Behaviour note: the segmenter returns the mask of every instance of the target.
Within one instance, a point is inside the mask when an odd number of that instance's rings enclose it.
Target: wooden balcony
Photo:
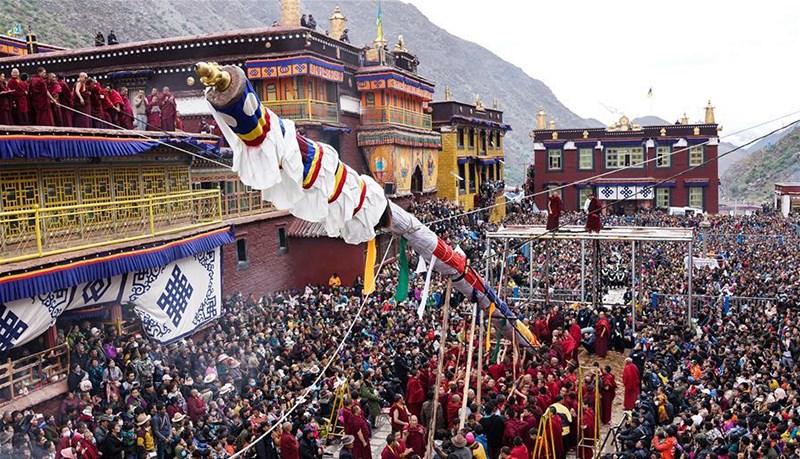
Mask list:
[[[362,125],[396,125],[418,129],[427,130],[431,130],[432,126],[431,116],[429,115],[400,108],[387,106],[379,108],[368,108],[362,109],[361,118]]]
[[[60,382],[65,382],[69,371],[69,349],[66,343],[50,349],[13,360],[9,359],[0,365],[0,407],[4,407],[10,403],[20,401],[24,404],[23,408],[29,406],[33,403],[44,401],[34,395],[40,390],[53,386],[58,386]],[[53,395],[57,395],[66,389],[66,383],[62,387],[58,387]],[[27,398],[34,401],[29,403]]]
[[[338,103],[321,101],[310,99],[301,99],[299,100],[288,100],[264,101],[263,105],[271,110],[280,117],[297,121],[303,121],[339,124],[339,112]]]
[[[272,204],[266,201],[262,200],[260,191],[243,191],[239,192],[225,194],[222,198],[222,204],[223,208],[222,213],[224,221],[225,220],[246,216],[271,212],[276,210]]]
[[[57,254],[118,244],[202,227],[223,222],[223,208],[219,190],[205,190],[162,195],[136,199],[53,207],[34,207],[30,209],[0,212],[0,264],[44,257]]]

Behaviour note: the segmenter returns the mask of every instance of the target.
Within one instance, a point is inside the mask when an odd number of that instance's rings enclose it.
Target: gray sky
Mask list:
[[[758,2],[703,0],[672,0],[668,2],[611,2],[583,0],[405,0],[415,5],[433,22],[456,36],[478,43],[548,85],[563,104],[582,117],[594,117],[607,124],[620,118],[608,108],[633,117],[651,114],[647,90],[653,87],[652,114],[674,122],[684,111],[693,122],[702,119],[704,107],[709,99],[716,108],[716,121],[724,126],[721,136],[800,110],[800,7],[796,0],[769,0]],[[762,128],[723,139],[737,143],[781,125],[780,121]]]

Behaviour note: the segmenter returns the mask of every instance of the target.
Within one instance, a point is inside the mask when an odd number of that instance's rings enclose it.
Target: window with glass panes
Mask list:
[[[656,149],[656,158],[655,162],[657,167],[670,167],[671,161],[671,148],[668,146],[658,146]]]
[[[688,190],[689,199],[688,200],[688,206],[694,208],[703,209],[703,188],[699,187],[690,187]]]
[[[605,152],[606,154],[605,160],[607,169],[613,169],[634,166],[642,167],[644,159],[644,151],[642,147],[631,147],[627,148],[606,148]]]
[[[593,190],[592,187],[585,187],[579,189],[577,208],[578,210],[582,209],[584,204]]]
[[[558,170],[562,169],[562,151],[559,149],[549,149],[548,152],[548,170]]]
[[[703,163],[703,158],[704,154],[702,145],[697,145],[699,146],[694,146],[690,147],[689,152],[689,166],[697,166]]]
[[[578,150],[579,158],[578,166],[580,170],[591,170],[593,167],[593,148],[581,148]]]
[[[670,188],[656,188],[655,193],[656,205],[657,207],[666,208],[670,206],[670,192],[671,192]]]
[[[458,129],[457,127],[457,145],[459,149],[463,149],[464,145],[464,137],[465,133],[463,127],[459,127]]]
[[[466,194],[466,182],[467,178],[465,175],[465,164],[458,164],[458,176],[461,178],[458,181],[459,194]]]

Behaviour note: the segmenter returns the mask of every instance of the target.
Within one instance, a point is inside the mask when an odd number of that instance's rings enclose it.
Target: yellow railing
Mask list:
[[[47,208],[35,208],[16,211],[0,212],[0,264],[48,256],[66,252],[99,247],[182,231],[221,222],[223,218],[223,208],[219,189],[162,195],[121,201],[111,201]]]
[[[262,200],[261,192],[257,191],[244,191],[224,195],[222,199],[223,211],[223,219],[227,220],[233,218],[250,215],[269,212],[275,210],[274,206],[269,202]]]
[[[0,393],[2,397],[0,401],[0,406],[13,400],[17,397],[24,395],[67,377],[69,370],[69,349],[66,343],[59,346],[14,360],[8,359],[6,363],[0,364]]]
[[[280,117],[298,121],[311,121],[333,123],[339,123],[339,111],[337,103],[321,101],[310,99],[301,99],[299,100],[289,100],[265,101],[262,103]]]
[[[415,128],[430,130],[432,125],[431,116],[429,115],[405,109],[394,107],[383,107],[379,108],[371,108],[363,109],[361,115],[361,124],[368,125],[395,124]]]

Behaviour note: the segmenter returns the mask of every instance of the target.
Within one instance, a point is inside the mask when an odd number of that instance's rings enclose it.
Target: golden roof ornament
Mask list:
[[[705,124],[716,124],[715,119],[714,108],[716,108],[711,105],[711,101],[709,100],[707,105],[705,108]]]
[[[408,53],[408,51],[405,45],[405,42],[402,34],[401,33],[398,37],[397,42],[394,49],[395,52],[401,52]]]
[[[630,121],[628,117],[624,115],[623,114],[619,120],[618,124],[621,131],[628,131],[630,127]]]
[[[336,4],[333,15],[329,19],[330,28],[331,32],[331,37],[335,39],[340,40],[344,34],[346,27],[347,19],[342,13],[339,5]]]
[[[660,136],[665,137],[667,132],[665,128],[662,127],[659,132],[660,134]]]
[[[680,120],[680,124],[684,125],[688,125],[689,124],[689,120],[688,117],[685,112],[684,113]]]
[[[300,0],[281,0],[281,25],[286,26],[300,26],[301,13]]]
[[[693,135],[700,135],[700,128],[698,127],[694,127],[693,131]]]
[[[484,106],[482,103],[480,94],[476,94],[475,104],[476,110],[484,110]]]
[[[552,140],[556,140],[558,139],[558,135],[557,131],[553,131],[551,135]],[[554,123],[551,119],[552,127],[555,128]]]
[[[446,85],[445,88],[445,96],[444,94],[445,101],[450,101],[451,99],[451,93],[449,85]]]
[[[540,108],[537,114],[537,129],[542,130],[546,129],[546,115],[544,110]]]
[[[582,134],[582,138],[585,139],[587,139],[589,135],[589,134],[587,130],[584,130]]]
[[[551,130],[556,128],[556,124],[554,119],[551,118],[548,125],[548,128],[551,129]]]

